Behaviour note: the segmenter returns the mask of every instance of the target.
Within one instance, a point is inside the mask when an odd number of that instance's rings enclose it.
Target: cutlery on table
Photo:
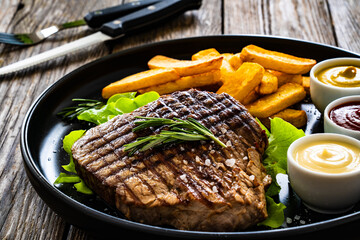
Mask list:
[[[130,13],[161,1],[162,0],[139,0],[103,9],[93,11],[89,13],[82,19],[61,24],[57,24],[40,30],[29,33],[19,33],[15,34],[7,33],[0,33],[0,43],[15,45],[27,46],[36,44],[44,40],[50,36],[62,30],[81,26],[86,25],[94,29],[101,27],[105,23]]]
[[[0,76],[3,75],[21,70],[73,52],[80,49],[102,42],[119,38],[131,33],[142,30],[147,27],[151,27],[158,23],[163,21],[175,15],[191,10],[197,9],[201,6],[202,0],[164,0],[154,4],[150,5],[144,8],[111,21],[104,24],[99,28],[99,31],[90,35],[58,47],[52,49],[31,57],[9,65],[4,67],[0,68]]]

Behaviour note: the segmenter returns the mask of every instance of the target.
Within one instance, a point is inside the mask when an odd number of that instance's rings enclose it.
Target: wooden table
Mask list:
[[[275,35],[303,39],[332,45],[360,53],[360,4],[357,0],[204,0],[200,11],[190,11],[154,29],[137,34],[112,43],[98,44],[76,53],[45,63],[30,70],[20,72],[0,80],[0,157],[0,239],[92,239],[89,234],[67,223],[50,209],[39,197],[32,187],[25,172],[20,151],[20,129],[25,115],[30,105],[43,90],[66,74],[87,63],[112,53],[151,42],[195,36],[230,34],[254,34]],[[125,2],[121,0],[74,0],[70,1],[52,0],[2,0],[0,11],[0,32],[27,32],[57,23],[78,19],[85,15],[88,11]],[[32,47],[11,47],[0,44],[0,56],[6,65],[90,34],[86,26],[61,32],[42,43]],[[348,224],[299,237],[323,237],[328,236],[358,239],[359,221]]]

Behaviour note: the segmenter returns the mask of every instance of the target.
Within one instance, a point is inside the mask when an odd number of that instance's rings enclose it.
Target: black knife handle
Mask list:
[[[135,1],[103,9],[93,11],[88,13],[84,18],[84,19],[89,27],[93,28],[98,28],[102,26],[103,24],[120,17],[130,13],[161,1],[162,0],[137,0],[139,1]]]
[[[149,5],[148,7],[112,21],[105,24],[100,28],[100,31],[112,37],[116,37],[132,32],[140,30],[153,25],[176,14],[182,13],[188,10],[198,9],[201,5],[201,0],[165,0],[160,2],[153,5]]]

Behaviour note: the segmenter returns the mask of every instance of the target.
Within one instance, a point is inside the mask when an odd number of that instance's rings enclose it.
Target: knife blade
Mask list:
[[[128,34],[136,32],[152,26],[171,17],[171,16],[185,12],[185,11],[197,9],[201,6],[202,0],[165,0],[154,4],[150,5],[143,9],[134,12],[104,24],[100,27],[99,31],[90,35],[66,44],[44,52],[4,67],[0,68],[0,76],[22,70],[56,58],[71,53],[98,43],[115,39],[122,37]]]

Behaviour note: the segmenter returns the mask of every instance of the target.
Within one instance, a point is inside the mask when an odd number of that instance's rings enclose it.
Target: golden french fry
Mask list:
[[[130,91],[135,91],[141,88],[145,88],[151,86],[165,83],[170,81],[174,81],[180,78],[178,74],[174,69],[168,68],[163,68],[159,69],[154,69],[141,72],[131,75],[120,80],[112,83],[105,87],[102,91],[102,97],[106,99],[117,93],[129,92]]]
[[[265,95],[273,93],[277,91],[278,87],[278,80],[276,76],[272,74],[267,71],[265,71],[262,79],[258,89],[258,93],[262,95]]]
[[[222,63],[223,56],[217,56],[209,58],[205,58],[194,61],[184,60],[180,60],[160,55],[158,55],[149,60],[148,65],[150,69],[165,68],[171,68],[175,69],[177,73],[181,76],[187,76],[194,75],[206,72],[213,70],[219,69]]]
[[[295,126],[295,127],[299,128],[304,126],[307,122],[307,116],[305,111],[303,110],[289,109],[285,109],[271,116],[271,118],[279,117]]]
[[[225,92],[232,96],[240,102],[242,102],[247,95],[259,85],[263,76],[265,70],[260,64],[254,63],[246,62],[248,63],[243,63],[235,73],[234,77],[228,81],[223,84],[217,92],[219,94]]]
[[[229,61],[231,59],[232,55],[230,54],[222,54],[223,58],[222,64],[220,68],[221,74],[221,81],[224,83],[229,80],[233,79],[236,71],[232,66]]]
[[[309,94],[310,96],[310,77],[308,76],[303,76],[302,79],[302,85],[304,88],[308,96]]]
[[[202,50],[194,54],[193,54],[191,59],[194,61],[206,58],[210,58],[217,57],[221,55],[215,48],[210,48],[208,49]]]
[[[200,87],[207,86],[219,83],[220,81],[220,70],[212,70],[212,71],[200,74],[189,76],[183,77],[177,80],[158,85],[149,87],[147,88],[139,89],[137,92],[142,93],[150,91],[155,91],[159,93],[161,95],[174,92],[177,91]]]
[[[302,83],[302,75],[298,74],[290,74],[274,70],[270,69],[265,70],[277,77],[278,81],[278,87],[279,87],[287,83],[296,83],[301,85]]]
[[[258,99],[260,96],[256,90],[252,90],[242,101],[242,104],[246,105],[251,103]]]
[[[236,53],[238,54],[234,54],[231,56],[232,57],[228,59],[229,64],[230,63],[234,70],[236,70],[241,66],[242,62],[242,61],[240,57],[240,53]]]
[[[277,92],[263,97],[250,104],[246,105],[246,107],[251,114],[255,117],[261,118],[265,118],[271,116],[280,111],[285,109],[290,106],[301,101],[306,97],[306,93],[304,89],[301,85],[293,83],[287,83],[280,87]]]
[[[278,117],[290,123],[294,126],[298,128],[300,128],[306,125],[307,121],[307,116],[305,111],[301,110],[291,109],[287,108],[267,118],[259,118],[260,121],[269,129],[270,129],[270,119],[272,119],[276,117]]]
[[[248,45],[242,49],[240,56],[242,61],[247,62],[255,62],[261,64],[265,68],[272,69],[291,74],[303,74],[309,72],[312,67],[316,64],[316,61],[312,59],[302,58],[287,54],[279,52],[267,50],[257,46],[253,45]]]

